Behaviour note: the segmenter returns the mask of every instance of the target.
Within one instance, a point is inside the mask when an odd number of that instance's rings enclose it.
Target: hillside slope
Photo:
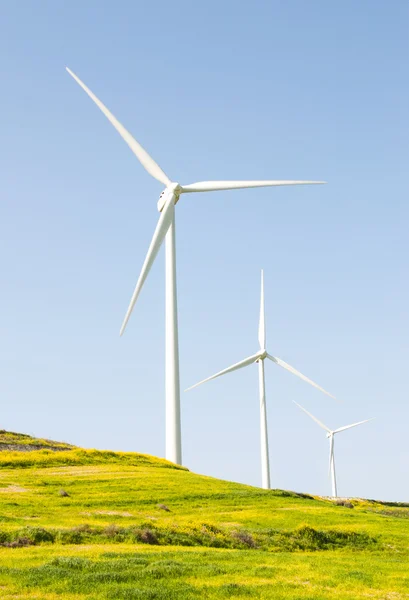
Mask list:
[[[72,449],[75,447],[74,446],[63,442],[58,442],[51,440],[38,438],[25,434],[11,432],[4,430],[0,430],[0,451],[12,451],[14,450],[24,452],[33,450],[46,449],[57,451]]]
[[[75,599],[192,598],[196,597],[213,598],[250,596],[264,598],[409,598],[409,509],[404,506],[386,506],[372,501],[354,501],[352,509],[330,501],[279,490],[265,490],[194,474],[167,461],[140,454],[71,449],[60,452],[45,449],[29,452],[0,452],[0,573],[1,598]]]

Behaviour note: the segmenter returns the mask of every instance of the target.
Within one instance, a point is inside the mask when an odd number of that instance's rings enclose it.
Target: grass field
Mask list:
[[[287,599],[374,598],[391,599],[409,598],[409,506],[353,500],[352,508],[310,496],[277,490],[269,491],[197,475],[163,460],[145,455],[66,449],[62,452],[43,450],[27,452],[0,452],[0,600],[27,598],[40,600],[65,599],[113,600],[193,598],[240,598],[245,597]]]

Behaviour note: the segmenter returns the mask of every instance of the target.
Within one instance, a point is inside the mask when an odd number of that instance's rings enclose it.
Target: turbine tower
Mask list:
[[[338,433],[370,421],[374,419],[374,418],[369,419],[362,421],[346,426],[333,430],[330,429],[295,401],[293,402],[302,410],[312,419],[323,429],[327,432],[327,437],[330,441],[329,464],[329,468],[331,476],[332,490],[332,495],[335,499],[337,496],[337,487],[335,466],[334,447],[334,435]]]
[[[291,366],[279,358],[271,355],[267,352],[266,347],[265,305],[264,298],[264,274],[262,269],[261,274],[261,289],[260,312],[258,335],[260,350],[255,354],[203,380],[187,389],[186,391],[190,390],[204,383],[220,376],[240,369],[257,362],[259,373],[260,422],[261,458],[262,487],[266,489],[270,489],[270,473],[269,460],[268,439],[267,418],[265,388],[265,383],[264,362],[266,358],[300,378],[329,396],[333,399],[335,397]]]
[[[166,458],[174,463],[182,464],[180,408],[180,390],[177,303],[175,233],[175,206],[182,194],[187,193],[273,186],[307,184],[320,184],[325,182],[313,181],[207,181],[184,185],[172,181],[144,149],[91,91],[68,67],[68,72],[100,109],[128,145],[148,173],[164,185],[165,189],[161,194],[157,204],[160,216],[127,312],[120,331],[120,336],[124,331],[141,290],[162,244],[166,236],[165,268],[166,278],[166,337],[166,385]]]

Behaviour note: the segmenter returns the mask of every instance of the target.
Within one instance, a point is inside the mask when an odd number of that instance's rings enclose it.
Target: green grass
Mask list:
[[[22,598],[42,600],[113,600],[193,598],[302,598],[314,600],[334,598],[409,598],[409,509],[404,505],[382,504],[371,501],[353,501],[354,508],[339,506],[330,501],[280,490],[269,491],[197,475],[164,460],[146,455],[75,449],[62,451],[0,452],[0,545],[0,599]],[[60,496],[63,489],[69,496]]]
[[[383,553],[371,554],[369,558],[362,552],[352,555],[344,552],[300,553],[271,553],[258,551],[193,548],[181,548],[135,547],[122,545],[48,547],[44,546],[14,550],[0,550],[0,587],[2,600],[22,598],[78,600],[82,598],[103,600],[227,598],[315,599],[354,599],[359,598],[394,599],[407,598],[409,578],[407,555],[385,557]]]

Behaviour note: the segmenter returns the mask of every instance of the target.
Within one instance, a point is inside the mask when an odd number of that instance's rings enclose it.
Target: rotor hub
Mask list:
[[[175,197],[174,204],[178,202],[180,195],[182,192],[182,187],[177,183],[173,182],[162,192],[159,198],[157,205],[158,211],[162,212],[167,199],[168,194],[172,194]]]

